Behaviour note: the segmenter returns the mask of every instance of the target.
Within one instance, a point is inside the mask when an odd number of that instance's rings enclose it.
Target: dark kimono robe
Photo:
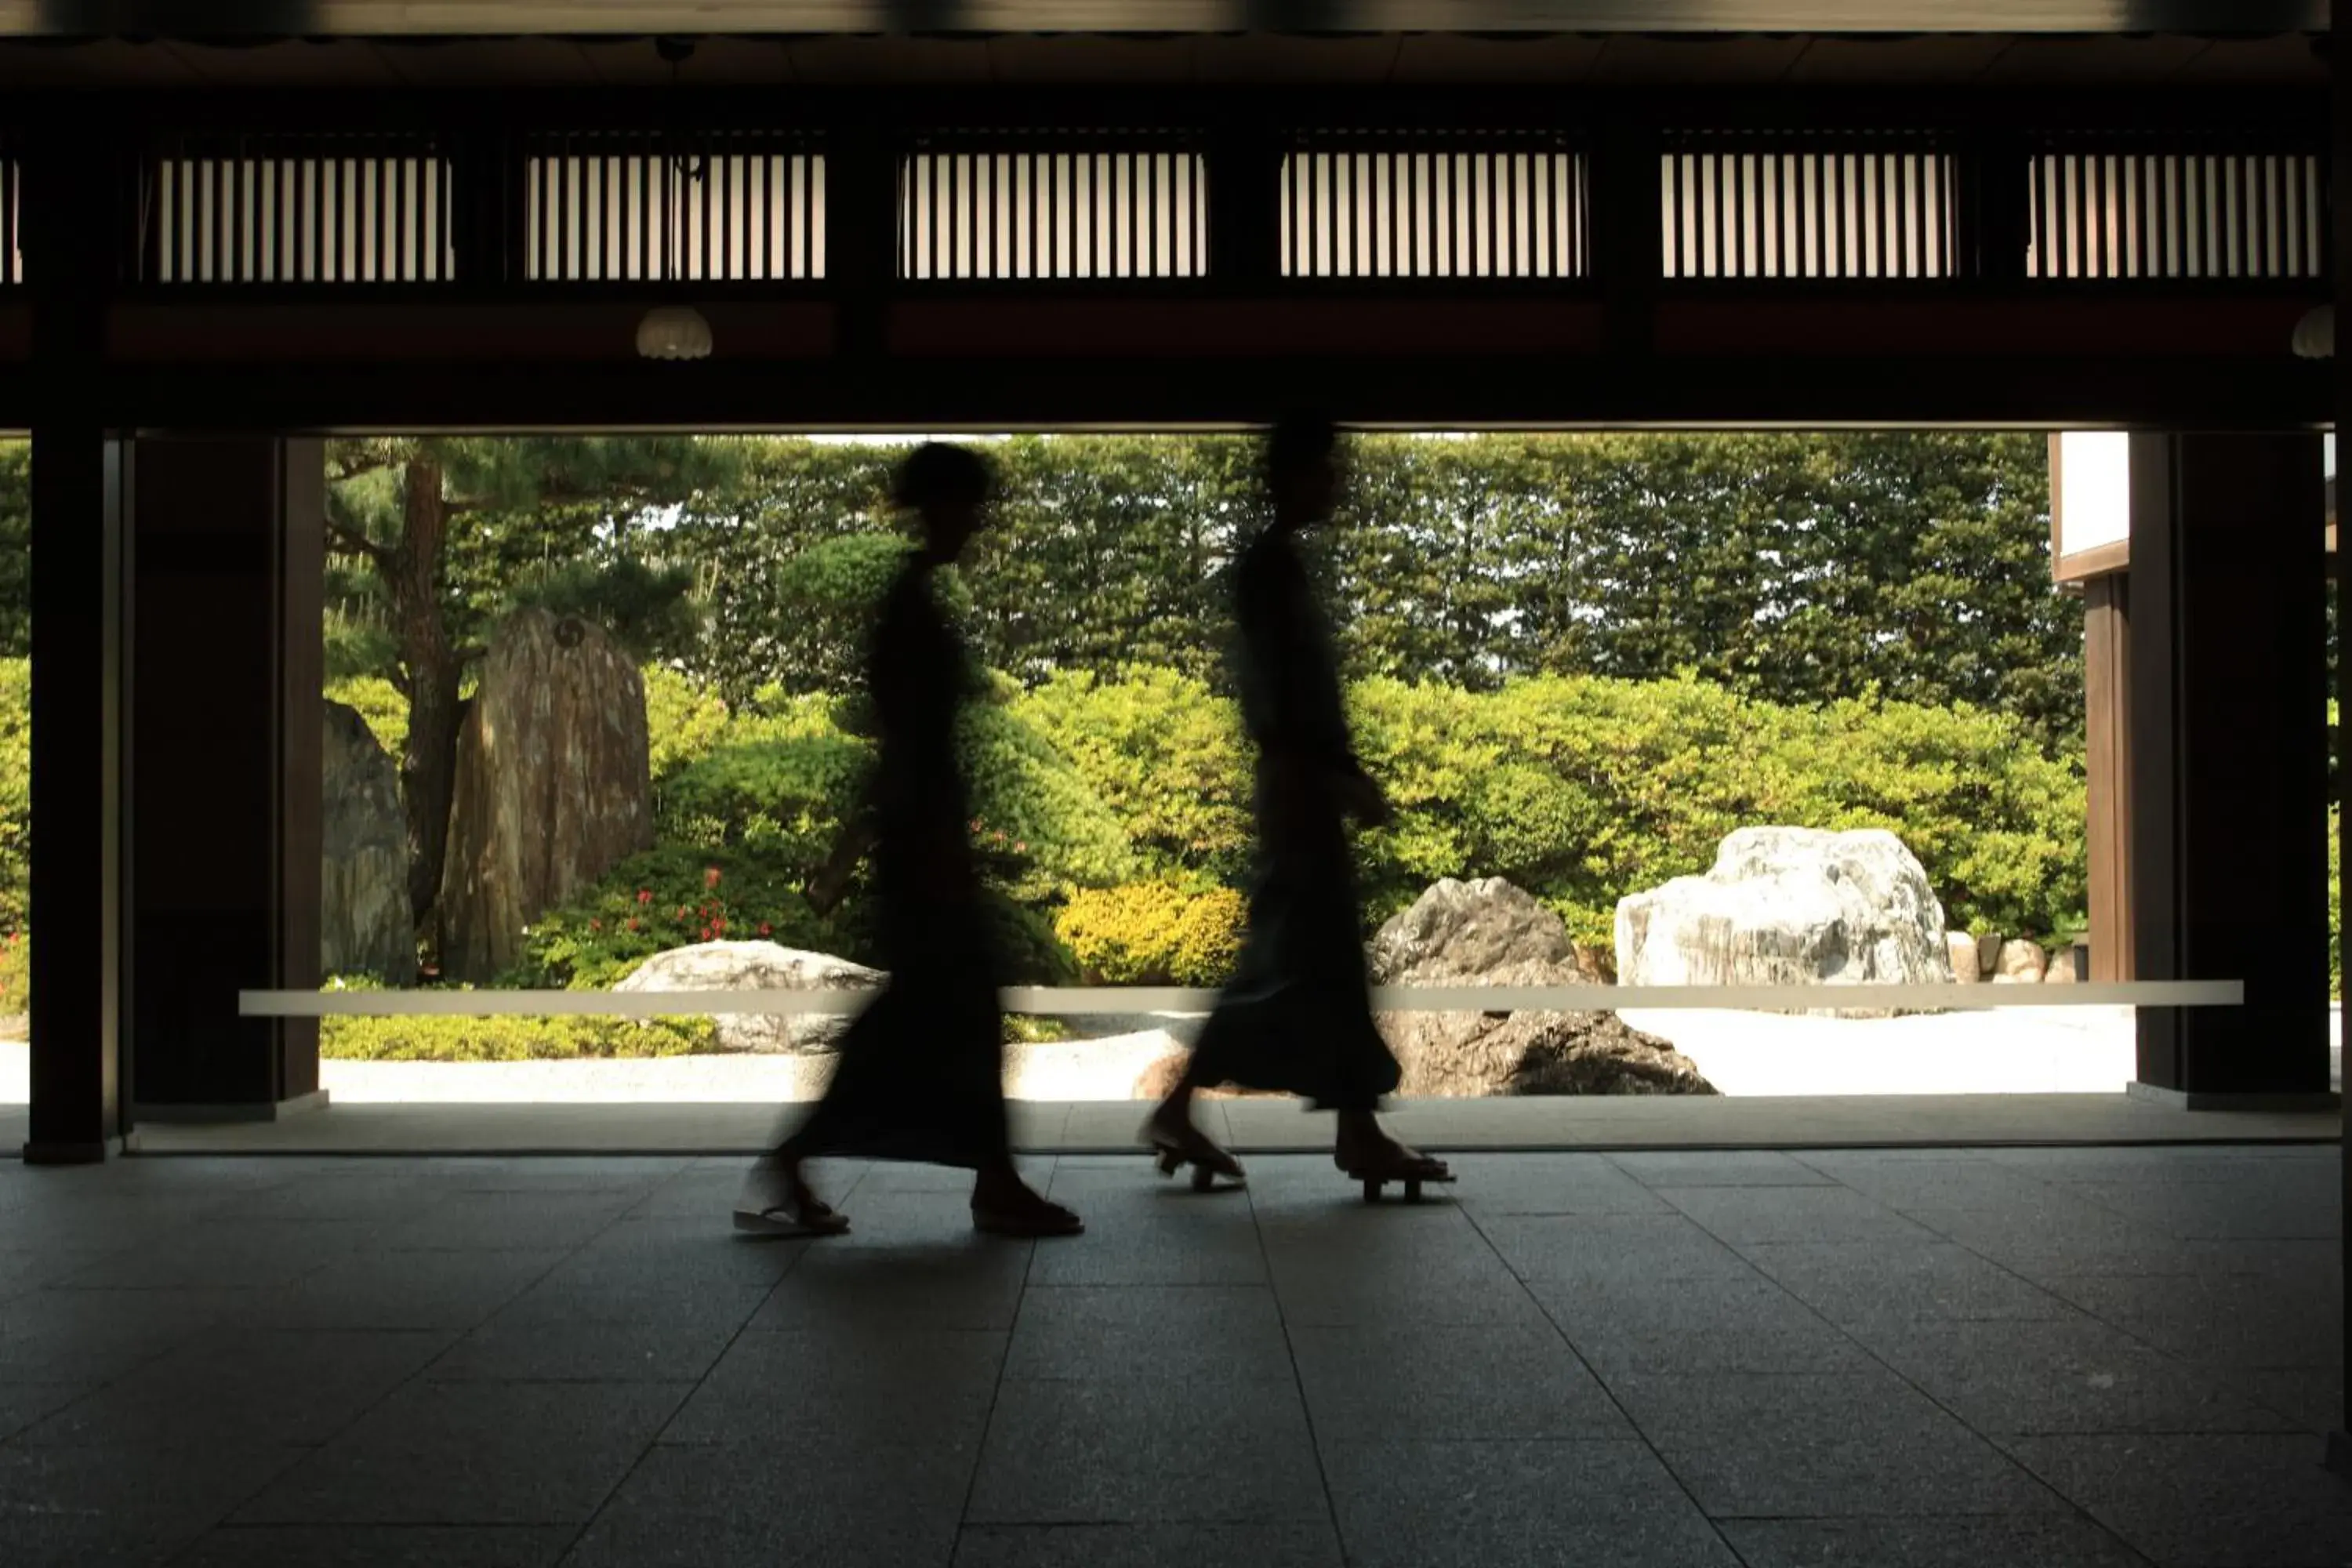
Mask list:
[[[1000,971],[987,929],[969,828],[970,810],[956,749],[956,716],[971,683],[963,650],[933,596],[929,570],[911,564],[894,584],[882,609],[869,653],[868,679],[879,742],[872,800],[882,958],[890,976],[887,988],[845,1032],[828,1091],[777,1152],[793,1159],[831,1155],[924,1163],[978,1169],[1009,1160],[1009,1135],[1003,1088]]]
[[[1297,1094],[1323,1110],[1370,1110],[1400,1081],[1400,1068],[1377,1031],[1370,1008],[1341,779],[1361,773],[1348,732],[1332,638],[1295,547],[1287,537],[1270,532],[1253,542],[1238,564],[1235,582],[1243,720],[1258,751],[1255,788],[1259,855],[1246,936],[1234,983],[1223,992],[1193,1052],[1194,1081]]]

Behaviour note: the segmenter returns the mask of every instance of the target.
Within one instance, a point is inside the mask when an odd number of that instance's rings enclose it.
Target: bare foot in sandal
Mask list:
[[[733,1210],[736,1229],[764,1236],[780,1237],[838,1235],[848,1230],[848,1218],[824,1203],[807,1184],[797,1163],[784,1164],[763,1159],[752,1169]]]
[[[1039,1237],[1074,1236],[1083,1232],[1084,1223],[1075,1212],[1045,1198],[1026,1184],[1010,1163],[999,1169],[981,1171],[971,1193],[971,1209],[975,1228],[984,1233],[1016,1237]]]
[[[1244,1169],[1236,1159],[1202,1132],[1190,1116],[1191,1084],[1185,1083],[1152,1110],[1142,1130],[1142,1140],[1156,1152],[1162,1174],[1171,1174],[1184,1164],[1196,1167],[1195,1185],[1204,1189],[1220,1177],[1238,1184],[1246,1180]]]
[[[1406,1180],[1445,1182],[1454,1179],[1444,1161],[1418,1152],[1386,1134],[1370,1111],[1341,1114],[1334,1154],[1335,1163],[1351,1178],[1360,1180]]]

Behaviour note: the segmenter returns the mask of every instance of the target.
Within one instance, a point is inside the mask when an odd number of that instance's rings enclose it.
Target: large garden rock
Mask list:
[[[1381,1016],[1380,1028],[1403,1069],[1400,1093],[1412,1098],[1552,1094],[1710,1094],[1716,1092],[1691,1061],[1668,1043],[1625,1026],[1612,1012],[1507,1012],[1504,1013],[1399,1013]],[[1448,879],[1431,886],[1413,905],[1384,924],[1372,941],[1370,960],[1375,984],[1397,986],[1590,984],[1562,920],[1520,889],[1498,878],[1465,882]]]
[[[787,948],[769,941],[711,942],[667,951],[652,956],[613,988],[618,993],[645,993],[757,990],[806,991],[877,989],[887,977],[881,972],[822,953]],[[712,1018],[721,1051],[773,1054],[816,1054],[833,1051],[850,1021],[848,1016],[719,1014]]]
[[[1736,830],[1722,842],[1713,868],[1622,900],[1615,913],[1616,952],[1621,979],[1628,985],[1825,985],[1867,984],[1948,984],[1954,980],[1942,910],[1919,863],[1894,834],[1874,828],[1843,833],[1767,826]],[[1843,1016],[1884,1016],[1884,1010],[1836,1009]]]
[[[489,981],[518,956],[528,922],[588,887],[620,860],[651,847],[654,834],[645,689],[636,664],[602,629],[580,619],[533,608],[510,616],[495,634],[460,739],[441,909],[444,971],[455,979]]]
[[[365,975],[398,984],[415,980],[416,952],[408,892],[406,832],[396,764],[379,744],[361,714],[352,707],[327,700],[323,721],[320,963],[327,975]]]

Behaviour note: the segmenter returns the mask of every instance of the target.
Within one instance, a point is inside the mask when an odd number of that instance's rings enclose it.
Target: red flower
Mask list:
[[[718,868],[712,867],[706,869],[705,878],[706,888],[716,889],[721,880],[721,872]]]
[[[762,937],[767,937],[772,934],[772,925],[763,921],[758,928],[759,934]]]
[[[649,904],[653,898],[652,890],[646,889],[640,889],[636,895],[636,901],[641,905]]]
[[[633,916],[627,922],[627,929],[632,931],[639,931],[640,927],[640,921]]]
[[[727,923],[723,917],[714,920],[712,926],[713,931],[723,934],[727,928]]]
[[[711,928],[705,926],[701,931],[701,941],[708,942],[713,940],[714,933]]]

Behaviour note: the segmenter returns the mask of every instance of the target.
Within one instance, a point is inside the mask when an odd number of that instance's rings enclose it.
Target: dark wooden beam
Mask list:
[[[114,378],[109,406],[142,429],[277,428],[292,430],[619,428],[971,430],[1106,426],[1152,428],[1253,424],[1296,406],[1324,406],[1344,420],[1412,427],[1769,427],[1986,426],[2025,428],[2162,426],[2243,431],[2317,428],[2329,411],[2326,366],[2160,357],[1950,360],[1692,356],[1636,359],[1559,354],[1289,354],[1277,357],[1048,359],[976,355],[920,361],[709,361],[689,364],[581,359],[397,364],[368,362],[263,366],[226,363],[153,365]],[[29,422],[42,405],[37,382],[0,374],[0,428]]]
[[[34,37],[128,35],[195,40],[310,37],[500,36],[625,36],[648,34],[863,34],[923,30],[1021,35],[1042,30],[1151,35],[1246,29],[1322,33],[1374,25],[1382,29],[1538,35],[1549,32],[1702,34],[1800,31],[1810,11],[1845,34],[2208,32],[2252,35],[2323,29],[2328,23],[2326,0],[1954,0],[1925,9],[1910,0],[1852,0],[1835,8],[1791,6],[1787,0],[1386,0],[1375,8],[1321,0],[700,0],[683,19],[674,0],[470,0],[463,7],[422,7],[396,0],[49,0],[0,14],[0,33]]]

